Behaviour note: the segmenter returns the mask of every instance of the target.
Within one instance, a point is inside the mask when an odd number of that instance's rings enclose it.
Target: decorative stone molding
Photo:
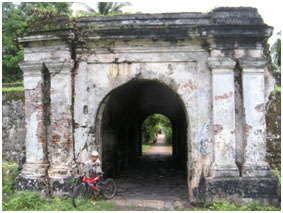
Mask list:
[[[52,77],[52,75],[61,74],[70,74],[70,73],[74,66],[74,62],[71,60],[69,61],[51,61],[45,61],[44,63],[48,69],[49,72]]]
[[[25,99],[25,120],[26,136],[25,140],[26,148],[26,161],[20,174],[16,180],[16,188],[20,190],[24,188],[31,190],[38,189],[42,190],[44,194],[48,193],[48,188],[46,180],[41,179],[47,175],[47,169],[49,165],[47,158],[47,138],[45,122],[45,114],[43,101],[44,95],[44,82],[42,70],[43,66],[42,62],[24,62],[19,64],[24,73]]]
[[[74,65],[73,61],[56,61],[54,62],[44,62],[49,71],[51,84],[50,85],[51,113],[51,136],[52,140],[51,159],[49,159],[51,164],[49,169],[48,174],[50,178],[50,183],[52,190],[52,195],[56,197],[61,189],[58,185],[64,185],[64,179],[71,177],[71,166],[74,162],[73,145],[73,139],[72,114],[71,110],[72,104],[72,70]],[[65,193],[65,190],[62,191]]]
[[[208,65],[212,71],[212,85],[213,91],[212,95],[213,111],[214,139],[214,160],[210,171],[210,175],[214,177],[233,176],[239,176],[239,172],[235,162],[235,114],[234,91],[234,76],[233,69],[236,64],[237,63],[229,58],[216,57],[218,58],[209,58],[207,62]]]
[[[229,74],[234,68],[236,64],[237,63],[230,58],[226,57],[211,57],[207,59],[207,64],[210,69],[214,72],[216,72],[220,71],[224,69],[226,69]]]
[[[268,59],[266,58],[239,58],[238,61],[240,66],[244,72],[248,70],[248,69],[252,69],[255,70],[255,68],[258,68],[261,69],[257,71],[261,72],[263,68],[264,69],[268,62]]]
[[[264,68],[267,63],[267,58],[239,58],[239,64],[242,69],[242,83],[243,101],[245,124],[245,140],[244,157],[243,172],[243,176],[265,176],[270,175],[269,166],[265,160],[266,150],[266,138],[265,134],[266,129],[265,114],[265,95],[264,72]]]

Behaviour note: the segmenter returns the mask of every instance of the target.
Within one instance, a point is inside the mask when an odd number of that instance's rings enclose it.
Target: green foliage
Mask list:
[[[166,117],[160,114],[154,114],[152,115],[147,117],[144,122],[143,124],[143,128],[146,134],[146,142],[147,142],[152,139],[158,133],[163,133],[167,136],[166,137],[165,139],[167,143],[171,144],[172,134],[172,126],[170,120]]]
[[[23,85],[23,81],[15,81],[17,82],[6,83],[2,83],[2,86],[6,86],[11,87],[15,85]]]
[[[99,13],[104,15],[113,14],[121,14],[122,12],[122,10],[121,9],[126,6],[130,6],[132,4],[129,2],[99,2],[98,5],[98,9]]]
[[[277,39],[276,46],[277,58],[276,59],[278,60],[276,61],[279,66],[281,66],[281,39]]]
[[[276,87],[276,91],[281,93],[281,87]]]
[[[71,199],[67,197],[50,199],[52,198],[41,198],[39,193],[36,193],[28,191],[23,192],[18,195],[15,191],[15,180],[18,173],[18,165],[14,162],[9,161],[2,157],[2,209],[5,211],[100,211],[102,210],[107,211],[111,211],[115,210],[116,206],[108,201],[102,200],[89,200],[86,205],[78,208],[73,207]]]
[[[19,194],[14,194],[9,197],[4,197],[2,202],[4,211],[87,211],[111,211],[115,210],[115,205],[107,201],[95,201],[89,200],[85,206],[81,206],[77,208],[74,207],[70,198],[65,197],[61,198],[47,199],[41,198],[39,193],[36,193],[27,191]]]
[[[11,92],[20,91],[24,91],[24,87],[13,87],[5,88],[6,87],[2,88],[2,92]]]
[[[277,170],[270,170],[278,177],[278,181],[281,186],[281,171]]]
[[[62,15],[71,15],[72,12],[70,8],[71,3],[65,2],[23,2],[19,3],[7,2],[3,2],[2,5],[2,82],[9,82],[20,81],[23,79],[21,70],[18,65],[19,62],[23,60],[23,47],[16,42],[17,37],[23,36],[23,33],[28,25],[28,21],[37,17],[43,16],[44,12],[51,11],[55,14]],[[32,8],[37,8],[37,14],[32,13]]]
[[[282,31],[278,32],[278,36],[280,36],[272,46],[270,50],[270,51],[272,58],[272,64],[274,68],[274,69],[276,72],[280,72],[281,74],[281,32]]]
[[[152,146],[152,144],[142,144],[142,151],[144,152],[151,148]]]
[[[7,195],[9,195],[14,194],[15,190],[15,179],[18,174],[18,164],[17,164],[14,162],[7,161],[5,158],[2,158],[2,194]]]
[[[122,9],[123,8],[127,6],[131,6],[131,3],[129,2],[99,2],[98,1],[96,10],[92,8],[85,3],[79,3],[83,5],[87,8],[87,11],[77,11],[76,13],[76,17],[80,17],[85,16],[87,17],[92,16],[112,16],[116,15],[123,14]]]
[[[268,206],[262,206],[259,202],[255,202],[246,206],[238,206],[234,204],[232,204],[228,202],[224,202],[216,201],[215,203],[205,208],[184,209],[181,210],[199,211],[280,211],[281,209],[280,207]]]
[[[37,210],[41,210],[43,205],[44,205],[44,200],[39,197],[41,196],[37,193],[27,192],[25,192],[18,195],[16,194],[14,194],[7,198],[7,197],[3,199],[3,210],[6,211],[20,211]]]

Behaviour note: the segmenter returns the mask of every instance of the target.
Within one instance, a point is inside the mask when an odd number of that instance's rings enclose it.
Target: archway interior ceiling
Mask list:
[[[148,116],[152,114],[157,113],[163,114],[169,118],[173,123],[178,116],[185,118],[183,107],[178,99],[177,95],[170,89],[157,82],[145,81],[140,81],[142,82],[131,83],[121,88],[119,88],[110,95],[115,102],[119,103],[119,107],[122,113],[127,113],[135,118],[139,118],[141,122]]]
[[[135,80],[116,89],[109,94],[103,114],[102,119],[102,135],[103,165],[105,172],[116,172],[112,175],[118,174],[123,168],[127,168],[132,163],[136,161],[137,156],[141,155],[142,122],[150,115],[157,113],[165,115],[171,120],[173,132],[172,145],[173,143],[173,152],[176,157],[176,160],[185,165],[186,161],[187,133],[186,134],[187,125],[185,113],[181,102],[175,92],[158,81],[148,80]],[[114,164],[110,162],[118,161],[121,163]]]

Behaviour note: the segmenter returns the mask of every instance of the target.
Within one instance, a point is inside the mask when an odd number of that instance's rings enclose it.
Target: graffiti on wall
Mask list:
[[[181,86],[183,87],[181,87],[182,93],[184,93],[186,95],[190,95],[191,93],[197,89],[195,82],[193,80],[189,80],[188,82]]]
[[[233,96],[233,92],[231,91],[227,93],[225,93],[222,95],[215,96],[215,100],[219,100],[220,98],[220,100],[227,99]]]
[[[201,154],[206,155],[208,154],[207,149],[208,144],[207,146],[208,141],[207,137],[208,125],[209,124],[205,123],[201,126],[199,134],[199,150]]]

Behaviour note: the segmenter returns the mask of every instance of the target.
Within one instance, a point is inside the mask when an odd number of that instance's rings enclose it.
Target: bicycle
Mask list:
[[[103,182],[103,178],[104,172],[99,172],[97,173],[97,177],[93,178],[86,176],[86,172],[84,172],[84,175],[77,176],[76,178],[75,185],[76,185],[72,194],[72,202],[74,207],[76,207],[81,206],[86,204],[90,194],[94,195],[95,192],[99,192],[100,196],[101,194],[106,199],[113,199],[117,192],[117,187],[115,182],[113,178],[109,178],[104,181]]]

